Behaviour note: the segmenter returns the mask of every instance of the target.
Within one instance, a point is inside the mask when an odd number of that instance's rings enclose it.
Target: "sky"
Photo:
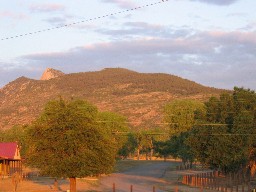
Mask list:
[[[46,68],[53,68],[67,73],[72,73],[92,71],[98,71],[103,69],[120,67],[143,73],[165,73],[174,75],[197,82],[203,85],[218,88],[231,89],[235,86],[248,88],[256,90],[256,0],[136,0],[61,0],[13,0],[7,1],[1,0],[0,13],[0,88],[19,77],[24,76],[34,79],[39,79]]]

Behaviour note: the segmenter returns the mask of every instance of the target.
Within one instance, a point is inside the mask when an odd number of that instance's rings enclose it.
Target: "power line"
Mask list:
[[[213,133],[207,134],[208,133],[204,134],[198,134],[204,136],[209,136],[207,135],[212,136],[256,136],[256,134],[252,134],[248,133],[249,134],[243,133],[245,134],[240,133],[242,134],[236,133]]]
[[[95,121],[98,123],[113,123],[134,124],[140,124],[144,122],[140,121],[117,121],[113,120],[115,121],[103,120],[99,120],[101,121]],[[194,123],[194,124],[190,126],[222,126],[235,125],[232,123]],[[180,123],[175,123],[161,122],[157,122],[151,123],[153,122],[149,122],[147,123],[146,121],[146,124],[155,125],[180,125]],[[249,125],[253,125],[248,123],[249,124],[242,123],[244,124],[238,124],[241,125],[245,126]]]
[[[36,34],[50,31],[62,28],[68,27],[79,24],[92,21],[101,19],[103,18],[112,16],[117,15],[124,13],[125,13],[138,10],[143,8],[157,5],[169,1],[167,0],[163,0],[153,3],[147,4],[140,6],[129,9],[123,10],[125,11],[120,11],[104,15],[100,16],[96,16],[96,17],[71,23],[54,27],[40,30],[36,31],[29,32],[24,34],[20,34],[13,36],[2,38],[1,41],[7,40],[24,37],[27,36],[35,35]]]
[[[243,133],[211,133],[207,134],[207,133],[205,134],[203,133],[198,135],[207,136],[256,136],[256,134],[251,134],[247,133],[249,134]],[[129,136],[127,135],[134,133],[132,132],[126,132],[112,131],[112,134],[114,135],[118,135]],[[146,133],[143,135],[165,135],[168,133],[163,133],[154,132],[150,133]]]
[[[127,135],[134,133],[132,132],[124,132],[112,131],[113,136],[114,135],[127,136],[129,136]],[[161,133],[154,132],[150,133],[145,133],[143,134],[149,136],[156,135],[166,135],[166,133]]]

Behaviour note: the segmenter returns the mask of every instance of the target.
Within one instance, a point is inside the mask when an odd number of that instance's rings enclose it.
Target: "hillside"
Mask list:
[[[206,99],[213,95],[217,95],[225,90],[206,87],[196,83],[176,76],[164,74],[155,74],[139,73],[125,69],[118,68],[112,69],[105,69],[101,71],[93,72],[88,72],[68,74],[64,74],[48,80],[33,80],[25,77],[21,77],[8,84],[0,90],[0,129],[6,129],[17,124],[27,124],[34,120],[39,115],[47,101],[58,98],[60,96],[67,99],[74,98],[85,99],[96,105],[101,110],[105,110],[117,112],[127,117],[129,122],[134,126],[141,127],[154,127],[163,120],[161,111],[163,106],[168,102],[176,98],[192,98],[202,100]]]

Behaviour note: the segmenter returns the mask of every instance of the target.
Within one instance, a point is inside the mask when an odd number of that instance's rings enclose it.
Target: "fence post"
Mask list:
[[[155,192],[155,186],[153,186],[153,192]]]
[[[115,192],[115,183],[113,183],[113,192]]]
[[[133,192],[133,185],[131,185],[130,188],[130,192]]]
[[[221,192],[224,192],[224,187],[222,183],[221,184]]]

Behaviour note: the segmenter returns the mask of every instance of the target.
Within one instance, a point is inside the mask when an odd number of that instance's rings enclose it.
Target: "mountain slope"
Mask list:
[[[119,68],[113,69],[105,69],[101,71],[66,74],[47,80],[33,80],[25,77],[21,77],[10,83],[0,90],[0,129],[5,129],[17,124],[26,124],[31,122],[39,115],[47,101],[52,99],[56,99],[60,96],[67,99],[74,98],[85,99],[93,103],[101,110],[105,110],[117,112],[127,117],[129,122],[134,126],[143,127],[155,127],[162,119],[161,109],[168,102],[176,98],[194,98],[204,100],[208,98],[212,95],[217,95],[224,91],[218,89],[206,87],[193,82],[176,76],[164,74],[155,74],[139,73],[125,69]]]

